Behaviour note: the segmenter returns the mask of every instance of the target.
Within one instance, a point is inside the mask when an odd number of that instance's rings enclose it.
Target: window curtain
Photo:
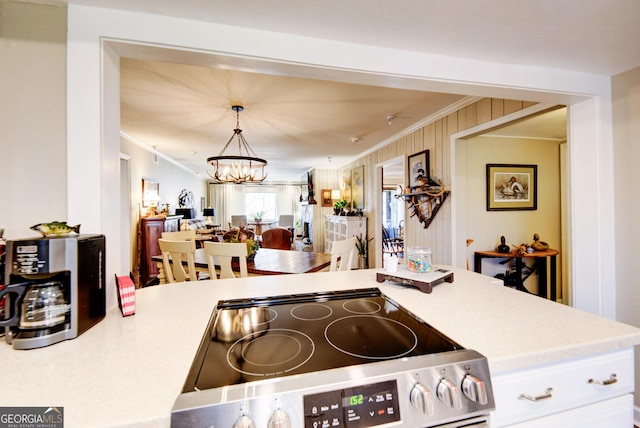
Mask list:
[[[216,210],[216,215],[214,218],[214,223],[219,223],[223,229],[228,228],[232,215],[241,215],[245,214],[245,192],[252,192],[257,193],[262,192],[276,192],[277,215],[294,215],[294,222],[300,219],[299,205],[300,191],[301,193],[300,185],[267,185],[255,186],[224,184],[217,184],[209,183],[209,195],[210,206]]]

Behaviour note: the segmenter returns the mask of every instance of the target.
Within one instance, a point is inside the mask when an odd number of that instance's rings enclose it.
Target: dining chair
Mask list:
[[[247,217],[246,215],[232,215],[231,218],[230,227],[233,228],[245,227],[248,226],[248,222]]]
[[[401,255],[404,251],[404,243],[402,239],[398,237],[392,237],[387,228],[382,225],[383,247],[383,254],[389,254],[397,256]]]
[[[351,269],[356,249],[356,237],[352,237],[348,239],[339,241],[333,241],[331,249],[331,261],[329,271],[347,271]]]
[[[163,231],[161,235],[162,239],[169,240],[177,241],[194,240],[196,236],[196,230],[184,230],[182,231],[164,232]]]
[[[276,227],[264,231],[262,234],[262,248],[268,248],[286,250],[290,250],[292,243],[292,234],[290,230],[286,228],[282,227]]]
[[[181,282],[189,280],[193,281],[197,280],[197,275],[195,267],[195,255],[196,245],[194,240],[176,240],[158,239],[158,243],[161,251],[166,279],[168,283]],[[182,262],[183,258],[186,258],[188,272],[185,271]]]
[[[205,242],[204,247],[208,265],[210,279],[214,280],[218,278],[216,272],[216,260],[220,268],[220,279],[231,278],[237,278],[232,268],[232,257],[238,257],[240,270],[240,277],[248,277],[247,260],[248,253],[246,244],[243,242],[239,243],[215,242]]]
[[[294,217],[293,215],[280,215],[278,221],[278,227],[286,228],[289,229],[293,229]]]

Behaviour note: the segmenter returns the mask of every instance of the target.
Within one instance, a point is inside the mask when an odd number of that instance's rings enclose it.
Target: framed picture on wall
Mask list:
[[[537,210],[537,165],[501,164],[486,164],[487,211],[531,210]]]
[[[351,206],[352,196],[352,186],[351,181],[352,177],[351,170],[349,169],[344,171],[343,172],[342,177],[341,190],[342,198],[347,201],[347,206]]]
[[[160,201],[159,190],[159,184],[157,181],[143,178],[142,181],[142,206],[146,208],[159,201]]]
[[[351,173],[352,197],[352,209],[364,209],[364,165],[361,165],[352,169]]]
[[[407,185],[412,190],[423,185],[423,180],[428,179],[430,170],[429,159],[429,150],[424,150],[408,157],[408,181]]]
[[[330,207],[334,204],[332,204],[331,193],[331,189],[322,189],[321,194],[321,206],[326,207]]]

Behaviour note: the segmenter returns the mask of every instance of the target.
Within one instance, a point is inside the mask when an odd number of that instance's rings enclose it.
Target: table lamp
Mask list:
[[[204,208],[203,211],[203,216],[207,217],[206,224],[209,225],[213,225],[212,217],[215,216],[215,209],[211,208]]]

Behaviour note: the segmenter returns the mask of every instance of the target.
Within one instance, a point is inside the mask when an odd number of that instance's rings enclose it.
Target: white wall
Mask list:
[[[170,203],[169,210],[173,214],[178,206],[178,197],[183,188],[193,192],[195,212],[200,217],[202,213],[200,207],[201,197],[205,197],[206,203],[206,181],[190,172],[161,157],[157,157],[157,164],[154,160],[154,154],[143,148],[122,138],[120,146],[120,152],[129,157],[130,179],[130,187],[128,191],[130,195],[130,222],[131,227],[128,240],[122,243],[122,247],[130,244],[131,260],[128,266],[121,267],[121,274],[125,274],[136,268],[138,261],[137,231],[139,218],[146,214],[147,209],[141,207],[142,185],[142,178],[153,180],[159,182],[160,204]],[[128,227],[123,223],[122,228]]]
[[[5,237],[15,239],[39,235],[28,228],[34,224],[56,220],[85,224],[85,219],[74,212],[67,212],[66,109],[66,8],[0,1],[0,118],[0,227],[5,228]],[[81,230],[85,232],[101,232],[85,225]]]
[[[139,146],[122,139],[120,148],[122,153],[130,156],[131,176],[131,191],[132,206],[138,208],[141,201],[142,191],[142,179],[145,178],[159,182],[160,205],[170,202],[169,213],[174,213],[175,209],[179,207],[178,200],[180,194],[183,189],[191,191],[193,195],[194,207],[198,216],[202,216],[201,205],[201,197],[205,197],[205,208],[206,206],[206,180],[178,166],[162,157],[157,157],[157,164],[154,160],[154,154]]]
[[[617,308],[618,320],[640,327],[640,281],[638,273],[638,256],[637,247],[640,240],[640,222],[637,215],[640,210],[640,139],[640,67],[613,77],[613,98],[615,186],[615,232],[616,252],[615,267],[617,282]],[[640,346],[636,348],[636,378],[635,389],[636,421],[640,421]]]

